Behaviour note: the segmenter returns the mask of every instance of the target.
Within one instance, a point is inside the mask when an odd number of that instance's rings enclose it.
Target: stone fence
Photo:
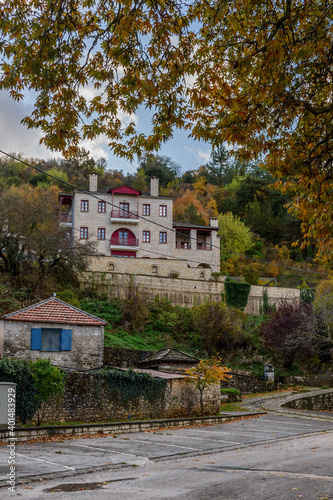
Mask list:
[[[327,392],[319,394],[306,396],[307,395],[303,395],[298,398],[288,402],[283,405],[289,408],[305,410],[326,411],[333,411],[333,390]]]
[[[157,276],[142,274],[137,274],[133,275],[120,273],[108,272],[101,273],[95,272],[86,272],[81,281],[81,285],[84,289],[97,291],[101,294],[105,294],[110,297],[124,297],[127,289],[131,286],[138,286],[147,300],[153,301],[155,297],[167,298],[174,305],[179,305],[183,307],[192,307],[200,304],[208,300],[219,302],[221,299],[221,293],[224,293],[224,286],[223,281],[226,277],[213,278],[204,280]],[[282,298],[293,302],[300,299],[300,289],[272,287],[267,287],[269,301],[277,305]],[[262,303],[263,286],[256,286],[252,285],[245,312],[249,314],[259,314],[259,308]]]
[[[135,405],[130,400],[127,405],[117,401],[112,398],[104,380],[98,381],[95,374],[87,372],[71,372],[66,375],[65,388],[63,396],[45,405],[43,422],[102,422],[124,420],[130,418],[134,420],[164,418],[192,417],[201,415],[200,398],[200,393],[194,389],[194,385],[181,377],[174,376],[167,379],[166,384],[165,397],[154,401],[149,401],[142,396]],[[203,393],[205,414],[214,415],[220,411],[220,386],[216,384],[207,388]],[[31,423],[37,422],[37,415],[35,415]]]
[[[262,381],[258,379],[252,375],[251,371],[237,370],[232,370],[227,374],[231,375],[231,378],[225,381],[221,382],[221,387],[232,387],[237,389],[244,394],[264,392],[270,391],[274,391],[280,388],[282,384],[266,381]]]

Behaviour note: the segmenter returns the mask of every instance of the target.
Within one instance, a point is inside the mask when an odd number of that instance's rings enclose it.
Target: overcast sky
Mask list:
[[[48,150],[43,146],[38,143],[41,137],[40,131],[32,129],[28,130],[21,122],[22,118],[30,114],[32,109],[31,103],[26,99],[18,103],[13,101],[7,92],[0,92],[0,149],[6,152],[15,153],[21,153],[26,158],[31,158],[48,159],[57,157],[61,157],[61,155]],[[209,161],[211,148],[207,143],[195,141],[187,137],[187,132],[176,130],[173,139],[167,142],[157,154],[169,157],[181,166],[183,171],[195,169]],[[101,157],[105,157],[109,169],[123,170],[124,173],[131,172],[135,172],[137,167],[136,163],[131,163],[124,159],[115,157],[107,146],[107,142],[102,137],[92,141],[86,141],[80,145],[90,152],[91,156],[96,160]],[[149,120],[144,113],[139,113],[137,117],[137,121],[139,128],[145,132],[148,131]]]

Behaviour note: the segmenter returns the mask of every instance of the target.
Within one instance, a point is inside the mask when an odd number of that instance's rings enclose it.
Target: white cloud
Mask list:
[[[43,158],[47,159],[61,156],[62,155],[47,150],[43,145],[39,144],[42,135],[40,131],[35,129],[28,129],[20,123],[23,118],[31,113],[31,106],[21,102],[14,102],[10,97],[7,92],[0,92],[0,107],[1,111],[0,116],[0,149],[6,152],[22,153],[25,158]]]
[[[210,155],[211,149],[209,148],[208,150],[204,150],[198,147],[193,147],[185,146],[185,150],[189,153],[196,159],[196,163],[198,164],[198,167],[206,163],[210,160]]]

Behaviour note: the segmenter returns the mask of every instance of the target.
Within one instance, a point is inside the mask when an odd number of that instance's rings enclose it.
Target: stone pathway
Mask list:
[[[289,391],[277,394],[276,393],[259,396],[251,398],[247,398],[242,401],[242,406],[248,410],[271,411],[289,415],[296,415],[303,418],[316,418],[316,419],[333,421],[333,411],[319,411],[303,410],[285,407],[284,404],[290,401],[322,394],[332,393],[333,389],[315,389],[300,393],[298,392],[292,393]]]

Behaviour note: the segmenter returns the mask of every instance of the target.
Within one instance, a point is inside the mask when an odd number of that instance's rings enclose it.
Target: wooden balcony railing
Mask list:
[[[111,237],[110,244],[110,245],[121,246],[130,247],[134,247],[139,246],[139,241],[138,239],[133,237],[121,238],[117,236],[115,237]]]
[[[186,242],[176,242],[176,249],[180,249],[189,250],[191,249],[191,246],[189,242],[188,243]]]

